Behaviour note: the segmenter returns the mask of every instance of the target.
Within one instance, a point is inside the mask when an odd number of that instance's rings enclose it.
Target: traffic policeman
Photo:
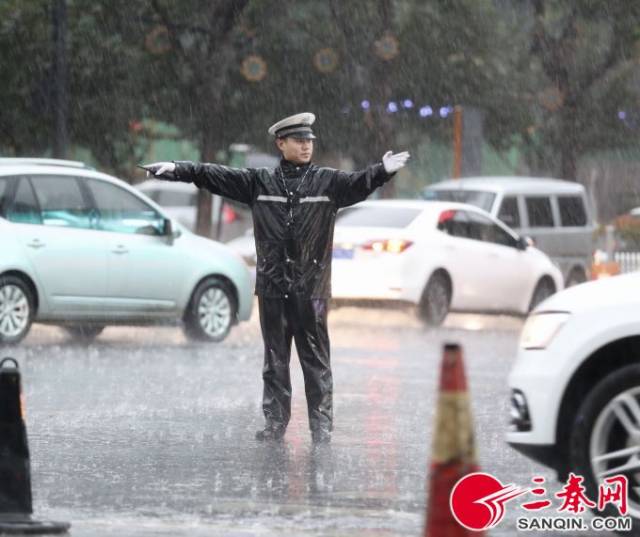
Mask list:
[[[290,419],[292,392],[289,367],[292,339],[296,345],[304,377],[309,423],[313,442],[329,442],[333,426],[333,385],[330,361],[330,345],[327,326],[328,300],[331,295],[331,266],[334,223],[338,210],[364,200],[376,189],[388,181],[407,161],[409,154],[387,152],[380,161],[360,171],[349,172],[318,166],[312,163],[315,136],[311,128],[315,120],[314,113],[301,113],[286,118],[272,125],[268,131],[274,137],[282,158],[276,168],[233,168],[217,164],[182,161],[153,163],[144,167],[159,178],[192,183],[213,193],[248,205],[252,209],[257,257],[255,293],[258,299],[261,330],[264,344],[263,391],[262,404],[266,426],[255,434],[258,440],[277,440],[283,437]]]

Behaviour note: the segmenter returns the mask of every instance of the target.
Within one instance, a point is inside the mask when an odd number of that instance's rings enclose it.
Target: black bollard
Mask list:
[[[9,357],[0,362],[0,514],[26,513],[32,514],[32,501],[30,485],[30,472],[29,455],[25,424],[23,420],[22,408],[20,375],[17,362]],[[6,367],[9,363],[13,363],[13,367]]]
[[[5,358],[0,363],[0,534],[54,534],[65,533],[71,525],[67,523],[34,520],[30,517],[33,513],[30,466],[30,459],[24,413],[20,373],[17,361],[12,358]]]

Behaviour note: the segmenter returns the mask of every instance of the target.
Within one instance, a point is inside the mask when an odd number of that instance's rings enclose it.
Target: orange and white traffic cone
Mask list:
[[[463,477],[478,470],[470,406],[461,347],[456,344],[446,344],[444,347],[432,453],[428,499],[424,537],[446,537],[477,536],[483,534],[465,528],[455,520],[450,508],[450,495],[455,484]]]

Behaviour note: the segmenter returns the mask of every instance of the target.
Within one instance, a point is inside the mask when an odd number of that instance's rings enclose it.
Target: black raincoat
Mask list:
[[[380,162],[361,171],[347,172],[310,165],[297,167],[284,160],[278,168],[240,169],[213,164],[176,162],[175,176],[179,181],[191,182],[214,193],[249,205],[252,209],[257,258],[255,293],[260,296],[285,298],[292,294],[312,298],[330,298],[330,290],[333,231],[336,213],[338,209],[361,201],[391,178]],[[299,180],[295,183],[287,180],[297,173]]]
[[[241,169],[212,164],[177,161],[173,179],[193,183],[214,193],[249,205],[252,209],[257,256],[255,292],[258,296],[261,326],[265,347],[263,408],[268,428],[286,428],[290,417],[291,389],[289,370],[291,342],[295,340],[304,375],[310,426],[311,430],[332,430],[332,383],[329,342],[327,327],[328,299],[331,295],[331,267],[334,224],[337,210],[363,200],[392,177],[379,162],[361,171],[349,172],[316,166],[312,164],[297,166],[284,160],[277,168]]]

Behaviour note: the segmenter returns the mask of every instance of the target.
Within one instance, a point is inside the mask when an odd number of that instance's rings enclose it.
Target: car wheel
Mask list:
[[[433,326],[438,326],[443,323],[449,311],[451,296],[451,286],[449,280],[445,274],[441,272],[436,272],[430,278],[426,286],[418,306],[418,316],[427,324]]]
[[[535,307],[548,298],[554,294],[556,290],[555,286],[549,278],[545,277],[540,280],[537,284],[534,291],[529,307],[529,312],[536,308]]]
[[[235,298],[230,285],[219,278],[211,277],[200,283],[194,292],[185,316],[185,332],[188,337],[195,340],[216,342],[221,341],[228,335],[234,320],[236,312],[236,305]]]
[[[583,476],[589,499],[598,498],[598,488],[604,478],[622,474],[628,478],[628,514],[636,519],[635,526],[640,518],[640,497],[638,488],[640,484],[640,365],[630,365],[611,373],[598,383],[587,395],[579,409],[570,434],[569,460],[572,471],[577,475]],[[608,505],[603,516],[620,516],[616,508],[612,505]]]
[[[69,325],[63,327],[66,332],[69,333],[72,338],[77,341],[87,343],[92,342],[104,330],[105,326],[103,325]]]
[[[576,268],[577,269],[572,269],[569,275],[565,284],[566,288],[586,282],[586,274],[582,269]]]
[[[35,298],[31,289],[22,279],[16,276],[0,276],[0,343],[9,344],[14,344],[19,342],[26,336],[30,329],[35,311]]]

